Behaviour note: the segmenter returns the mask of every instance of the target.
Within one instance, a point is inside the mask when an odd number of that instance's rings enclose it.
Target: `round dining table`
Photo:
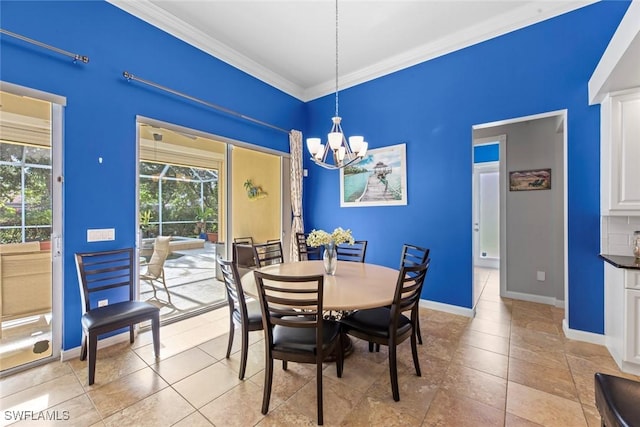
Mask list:
[[[338,261],[337,269],[335,275],[327,275],[324,270],[323,261],[299,261],[301,262],[286,263],[264,266],[255,270],[271,274],[287,276],[295,276],[324,275],[323,304],[323,310],[346,311],[382,307],[392,304],[398,276],[398,270],[378,265],[365,263],[342,261]],[[243,275],[241,279],[244,292],[253,297],[258,298],[258,294],[253,270]]]

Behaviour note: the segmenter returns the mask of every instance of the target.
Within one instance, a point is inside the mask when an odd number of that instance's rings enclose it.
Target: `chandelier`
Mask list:
[[[338,0],[336,0],[336,35],[335,39],[336,43],[336,58],[335,95],[335,115],[332,119],[333,124],[327,138],[327,142],[323,144],[320,138],[307,138],[307,147],[313,161],[318,165],[328,169],[340,169],[353,164],[357,163],[363,159],[367,151],[368,145],[363,136],[351,136],[348,143],[341,126],[341,118],[339,114],[338,79]]]

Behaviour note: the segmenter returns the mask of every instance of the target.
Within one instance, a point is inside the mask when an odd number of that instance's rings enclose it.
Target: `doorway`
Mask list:
[[[567,260],[567,228],[566,149],[567,145],[566,124],[566,110],[547,113],[473,126],[474,154],[477,142],[486,143],[488,139],[504,135],[504,144],[500,143],[499,156],[499,266],[500,296],[563,307],[566,314]],[[521,187],[511,186],[510,174],[542,170],[551,172],[551,188],[542,188],[536,185],[529,186],[523,191]],[[476,261],[483,258],[482,251],[474,246],[474,271],[487,267]],[[482,289],[476,282],[477,278],[482,281],[482,275],[474,274],[474,307],[479,297],[475,289]],[[473,230],[474,242],[477,232]]]
[[[0,180],[3,184],[0,188],[0,311],[1,320],[0,341],[0,371],[3,376],[59,357],[61,339],[61,270],[62,186],[60,162],[62,149],[62,114],[65,98],[2,82],[0,88]]]

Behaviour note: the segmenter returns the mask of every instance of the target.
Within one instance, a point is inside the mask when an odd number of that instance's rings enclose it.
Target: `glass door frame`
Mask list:
[[[51,170],[52,214],[51,247],[52,272],[51,281],[52,303],[52,317],[51,324],[52,340],[51,344],[52,354],[47,357],[4,370],[0,375],[2,377],[42,364],[60,359],[62,344],[63,293],[63,193],[63,142],[64,108],[66,104],[66,97],[18,85],[0,80],[0,91],[11,93],[15,95],[28,97],[48,102],[51,106]]]

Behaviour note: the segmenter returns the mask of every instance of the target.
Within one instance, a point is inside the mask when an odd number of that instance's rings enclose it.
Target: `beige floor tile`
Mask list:
[[[256,374],[264,369],[265,365],[264,345],[262,341],[259,341],[254,344],[249,346],[245,371],[245,378],[248,378]],[[241,351],[233,352],[228,359],[225,358],[221,359],[221,363],[225,364],[235,372],[239,374],[241,358]]]
[[[123,427],[128,426],[143,427],[147,426],[154,427],[170,426],[186,417],[196,410],[172,388],[168,387],[139,401],[112,415],[104,420],[105,426]]]
[[[240,383],[237,373],[222,363],[218,362],[193,374],[178,382],[173,384],[173,388],[179,393],[192,405],[198,409],[219,396],[223,394]]]
[[[465,344],[471,346],[497,353],[505,355],[509,355],[509,338],[485,333],[472,330],[467,330],[461,338],[460,342]]]
[[[554,334],[550,334],[542,332],[514,326],[510,337],[510,344],[527,350],[543,352],[548,351],[554,351],[564,352],[564,337]]]
[[[365,396],[347,416],[342,421],[340,425],[344,427],[368,427],[373,426],[400,427],[421,426],[421,419],[414,417],[413,414],[402,409],[392,403],[382,402],[374,398]]]
[[[96,423],[101,423],[102,419],[100,415],[86,394],[83,394],[72,399],[66,401],[46,410],[42,416],[51,417],[51,421],[41,420],[17,423],[16,426],[31,425],[46,427],[47,426],[58,426],[83,427],[92,425]]]
[[[265,416],[255,427],[310,427],[317,426],[317,418],[311,418],[297,411],[298,408],[293,405],[285,402],[284,404],[268,412]],[[326,421],[323,425],[329,425]]]
[[[196,347],[194,347],[172,357],[159,361],[151,366],[167,383],[172,384],[206,367],[211,365],[218,360]]]
[[[125,343],[121,343],[99,350],[98,351],[96,362],[95,381],[92,386],[88,386],[88,360],[82,361],[78,358],[73,359],[68,362],[70,366],[74,371],[85,388],[90,389],[99,387],[131,373],[147,367],[147,365],[130,347],[128,341]]]
[[[252,426],[257,423],[264,417],[261,412],[263,395],[262,389],[249,381],[244,381],[233,388],[218,398],[200,408],[199,412],[205,416],[209,421],[215,425],[222,426]],[[281,405],[282,401],[278,400],[276,396],[272,396],[269,405],[270,409],[274,409]]]
[[[578,401],[578,393],[573,378],[569,369],[552,368],[547,366],[518,359],[512,358],[509,364],[509,371],[508,375],[509,381],[514,382],[571,400]]]
[[[507,404],[506,408],[507,412],[528,420],[547,426],[551,427],[555,426],[562,427],[570,426],[575,427],[586,426],[586,420],[583,413],[581,405],[577,402],[557,396],[538,390],[513,382],[509,381],[507,388]]]
[[[449,391],[473,399],[501,410],[504,410],[506,399],[506,387],[507,383],[506,379],[499,377],[474,369],[459,365],[452,365],[448,371],[441,385],[441,389]]]
[[[601,419],[600,415],[598,411],[595,407],[588,405],[582,404],[582,408],[589,427],[601,427]]]
[[[472,399],[444,390],[440,390],[431,403],[422,426],[445,427],[454,426],[458,427],[499,426],[503,425],[505,412]]]
[[[197,346],[201,349],[219,360],[225,359],[228,342],[228,334],[226,331],[225,334],[207,341]],[[249,333],[249,344],[252,345],[258,342],[262,342],[264,335],[264,331],[253,331]],[[241,350],[241,339],[238,331],[236,331],[232,348],[232,354]]]
[[[509,325],[512,317],[510,312],[501,311],[483,310],[477,310],[475,318],[480,319],[486,320],[498,323],[501,323]]]
[[[274,361],[274,367],[272,385],[272,399],[275,397],[281,401],[285,401],[289,399],[306,384],[310,381],[315,381],[315,365],[296,363],[289,363],[286,371],[282,370],[280,361]],[[250,378],[249,380],[263,391],[265,378],[265,371],[263,370]]]
[[[567,369],[568,365],[564,351],[554,351],[550,350],[546,351],[540,349],[536,350],[531,349],[531,346],[529,349],[520,347],[512,343],[510,347],[509,355],[511,359],[518,359],[526,361],[530,361],[538,364],[552,368]]]
[[[510,337],[510,325],[508,324],[483,319],[476,317],[469,324],[469,329],[477,331],[495,335],[503,337]]]
[[[506,412],[505,421],[505,427],[540,427],[541,425],[517,416]]]
[[[472,368],[503,378],[507,378],[508,364],[508,357],[501,354],[466,345],[461,345],[458,349],[452,363],[459,364]]]
[[[323,406],[324,420],[327,425],[338,425],[342,420],[356,405],[363,396],[363,394],[351,388],[343,381],[329,377],[323,376]],[[296,408],[296,411],[312,419],[317,419],[317,390],[315,378],[310,381],[291,397],[287,403]]]
[[[100,414],[104,418],[131,405],[160,390],[169,385],[155,372],[148,367],[130,374],[88,392],[89,397],[91,398]]]
[[[205,416],[198,412],[194,412],[173,425],[172,427],[207,427],[214,426]]]
[[[4,411],[31,411],[38,412],[50,408],[75,397],[82,395],[85,391],[73,372],[62,376],[20,391],[5,397],[0,400],[0,409]]]
[[[46,382],[53,379],[69,374],[73,372],[68,363],[57,362],[53,362],[41,366],[35,367],[26,371],[22,372],[0,379],[0,398],[7,396],[20,391]]]
[[[532,317],[516,318],[514,314],[514,318],[512,320],[512,326],[515,327],[527,329],[532,331],[541,332],[554,335],[563,336],[561,325],[554,321],[550,318],[534,318]]]

